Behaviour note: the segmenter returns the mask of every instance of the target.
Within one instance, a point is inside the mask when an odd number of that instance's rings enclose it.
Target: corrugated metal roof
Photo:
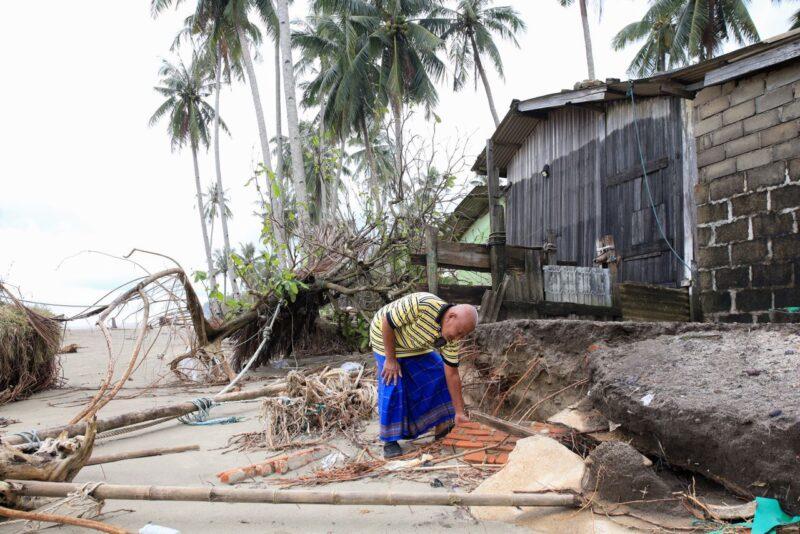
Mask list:
[[[500,170],[500,176],[506,177],[506,168],[524,141],[532,132],[538,123],[547,118],[547,112],[567,106],[577,106],[595,108],[600,112],[607,103],[626,98],[632,82],[635,95],[640,97],[663,96],[678,96],[691,99],[702,88],[726,82],[779,64],[800,57],[800,28],[760,42],[697,64],[657,74],[651,77],[630,81],[611,79],[590,86],[532,98],[522,101],[513,101],[510,109],[492,136],[494,142],[495,164]],[[471,169],[478,174],[486,174],[485,152],[481,152]]]
[[[472,225],[476,221],[488,211],[488,190],[487,186],[475,186],[453,210],[448,216],[442,226],[442,230],[447,238],[455,241],[460,240],[467,231]],[[505,194],[509,186],[501,186],[501,194]]]

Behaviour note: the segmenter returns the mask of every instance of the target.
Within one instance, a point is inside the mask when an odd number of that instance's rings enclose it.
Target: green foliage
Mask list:
[[[360,314],[351,315],[350,313],[343,311],[338,311],[334,313],[334,318],[339,330],[347,343],[351,346],[362,352],[367,350],[370,345],[370,340],[369,335],[370,325],[369,321]]]

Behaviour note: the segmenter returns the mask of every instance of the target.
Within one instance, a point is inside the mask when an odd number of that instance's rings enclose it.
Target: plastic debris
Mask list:
[[[351,373],[360,371],[363,369],[363,365],[359,363],[355,362],[345,362],[339,367],[343,370]]]
[[[180,534],[180,531],[169,527],[166,527],[150,523],[149,523],[143,527],[139,530],[139,534]]]
[[[344,460],[344,456],[340,451],[335,451],[323,458],[321,462],[321,467],[325,470],[329,470],[335,466],[339,460]]]
[[[645,395],[645,396],[641,398],[641,403],[645,406],[649,406],[653,400],[655,395],[651,392],[650,392]]]

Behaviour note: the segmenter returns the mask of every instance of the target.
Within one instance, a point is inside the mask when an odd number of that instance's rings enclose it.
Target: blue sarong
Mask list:
[[[378,407],[380,423],[380,439],[384,441],[396,441],[402,439],[413,439],[423,434],[435,426],[454,419],[455,413],[445,379],[443,360],[437,352],[431,352],[425,355],[397,358],[403,375],[395,385],[386,385],[381,375],[386,356],[374,353],[378,369]]]

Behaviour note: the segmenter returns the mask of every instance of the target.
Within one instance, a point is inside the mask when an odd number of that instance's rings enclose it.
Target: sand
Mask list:
[[[177,529],[184,533],[249,532],[302,533],[379,533],[413,529],[423,532],[478,532],[482,533],[526,531],[511,524],[475,520],[464,508],[428,507],[273,505],[123,501],[108,501],[104,511],[130,510],[113,514],[107,522],[135,531],[150,522]],[[104,481],[110,483],[208,486],[218,484],[215,474],[222,470],[263,460],[268,453],[224,452],[220,450],[233,434],[260,429],[257,400],[230,404],[215,408],[211,415],[215,417],[234,415],[245,416],[246,420],[236,424],[196,427],[171,422],[146,430],[98,442],[95,449],[97,455],[149,448],[199,444],[201,449],[174,455],[130,460],[84,468],[74,482]],[[67,332],[65,343],[76,343],[81,347],[77,353],[62,355],[65,384],[61,389],[42,392],[29,399],[0,407],[0,416],[21,421],[4,428],[0,432],[12,433],[66,423],[89,399],[105,374],[107,358],[103,339],[97,331],[77,330]],[[170,355],[181,349],[180,344],[170,347],[161,335],[149,357],[115,399],[100,412],[101,417],[214,394],[218,389],[169,384],[171,376],[155,390],[146,386],[163,373]],[[434,488],[428,483],[386,477],[327,486],[339,490],[446,492],[453,487]],[[114,330],[114,347],[120,347],[122,367],[133,342],[133,331]],[[250,373],[255,379],[245,387],[256,387],[259,379],[286,371],[267,368]],[[366,441],[375,440],[376,426],[374,420],[364,431]],[[239,487],[268,487],[269,479],[261,479]],[[58,527],[58,532],[81,532],[71,527]],[[13,528],[0,524],[0,532],[13,532]],[[370,445],[377,452],[379,444],[375,441]]]

